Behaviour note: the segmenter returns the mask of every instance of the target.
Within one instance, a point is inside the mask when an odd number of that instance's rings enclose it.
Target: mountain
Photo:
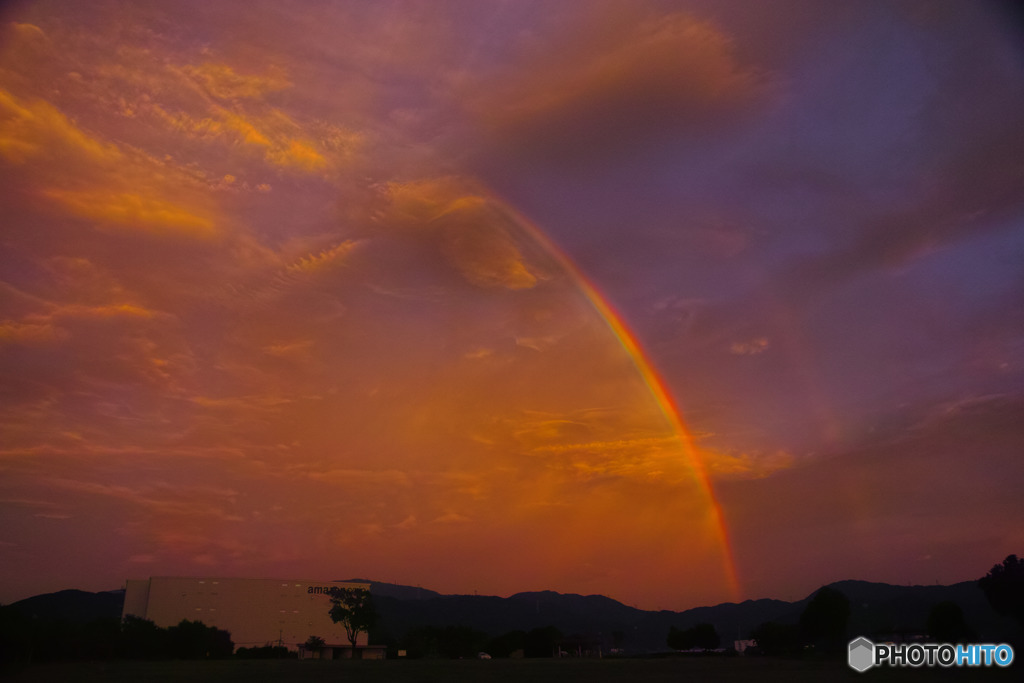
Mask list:
[[[124,589],[95,593],[72,589],[68,589],[53,593],[38,595],[12,603],[11,607],[30,617],[45,620],[63,620],[78,623],[85,623],[102,618],[121,618],[125,590]]]
[[[366,579],[354,578],[356,579],[347,579],[343,582],[358,583],[367,583],[371,585],[371,592],[376,597],[382,596],[402,600],[418,600],[442,597],[440,593],[417,586],[409,586],[390,583],[378,582]]]
[[[850,632],[875,633],[925,632],[928,614],[935,603],[951,601],[959,605],[968,624],[976,631],[979,643],[1011,639],[1019,641],[1021,634],[1019,626],[1011,619],[997,616],[975,580],[944,586],[903,586],[848,580],[835,583],[830,585],[845,594],[851,603]]]
[[[507,598],[472,595],[445,595],[425,588],[356,579],[349,579],[370,584],[379,616],[374,638],[382,641],[402,639],[410,630],[427,626],[466,626],[492,636],[555,625],[565,636],[580,635],[618,640],[628,651],[663,651],[670,627],[685,629],[700,623],[713,623],[725,646],[737,639],[750,638],[754,628],[767,621],[795,624],[816,591],[799,602],[763,599],[696,608],[680,612],[640,610],[604,596],[568,594],[547,591],[518,593]],[[935,604],[951,600],[962,608],[967,622],[977,633],[979,642],[1019,642],[1024,640],[1024,632],[1013,620],[996,616],[974,580],[946,586],[903,586],[848,580],[829,585],[848,597],[851,608],[849,633],[859,635],[881,635],[897,633],[925,634],[928,614]],[[73,589],[24,599],[8,606],[34,618],[84,623],[103,617],[120,618],[124,596],[124,590],[90,593]]]
[[[379,618],[379,638],[400,638],[411,629],[427,626],[468,626],[494,637],[514,630],[525,630],[552,625],[566,635],[610,636],[620,632],[623,646],[634,651],[663,651],[670,627],[685,629],[700,623],[713,623],[725,646],[738,639],[747,639],[758,625],[770,621],[795,625],[816,591],[796,602],[763,599],[695,608],[681,612],[640,610],[603,596],[564,594],[548,591],[515,594],[509,598],[439,594],[414,600],[399,599],[378,591],[373,585]],[[947,586],[901,586],[850,580],[829,584],[849,598],[851,609],[849,628],[850,634],[883,635],[896,633],[925,634],[929,611],[939,602],[952,601],[961,606],[968,624],[978,633],[979,642],[1022,641],[1024,633],[1014,621],[997,616],[974,580]]]

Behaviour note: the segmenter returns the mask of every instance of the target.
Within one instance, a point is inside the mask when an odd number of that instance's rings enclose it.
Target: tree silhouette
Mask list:
[[[351,644],[353,658],[358,658],[360,654],[356,647],[357,638],[360,632],[367,632],[376,624],[377,615],[369,590],[358,588],[331,588],[331,606],[329,613],[333,621],[344,625],[348,639]]]
[[[844,651],[846,646],[847,626],[850,614],[850,606],[847,598],[842,592],[827,586],[820,589],[808,604],[800,618],[800,628],[807,642],[814,645],[824,652],[832,654]]]
[[[557,628],[551,625],[541,628],[535,628],[525,634],[523,642],[524,653],[526,657],[535,658],[552,657],[555,653],[558,643],[562,640],[563,636],[562,632]]]
[[[168,657],[170,650],[169,636],[167,630],[156,626],[154,622],[132,615],[126,615],[122,621],[121,628],[121,641],[122,657],[138,659],[159,659]]]
[[[666,642],[669,647],[678,650],[688,650],[698,648],[706,650],[712,650],[718,648],[720,644],[720,637],[713,625],[709,623],[700,623],[688,629],[682,630],[671,627]]]
[[[167,628],[170,655],[175,658],[187,659],[223,658],[228,657],[233,653],[234,645],[230,638],[229,632],[211,626],[207,626],[201,621],[182,620],[178,625]]]
[[[1013,617],[1024,628],[1024,560],[1019,559],[1015,554],[1011,554],[1000,564],[995,564],[988,573],[977,582],[979,586],[985,594],[992,608],[1000,615]]]
[[[319,656],[326,643],[323,638],[315,635],[310,635],[303,645],[304,648],[312,653],[316,656]]]
[[[454,659],[475,658],[479,652],[484,651],[489,641],[487,634],[467,626],[459,625],[449,625],[445,626],[427,626],[411,629],[404,639],[405,648],[410,658],[439,658]]]
[[[765,655],[776,656],[794,656],[800,654],[802,649],[801,644],[799,626],[788,624],[782,624],[775,622],[765,622],[752,631],[752,636],[757,644],[758,649]]]
[[[975,634],[966,622],[963,612],[959,605],[952,601],[944,601],[937,604],[931,609],[927,621],[928,633],[932,640],[945,643],[966,643],[975,639]]]

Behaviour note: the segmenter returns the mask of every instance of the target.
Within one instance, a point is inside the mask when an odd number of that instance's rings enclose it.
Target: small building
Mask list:
[[[328,643],[329,658],[352,657],[351,648],[343,624],[333,622],[329,615],[331,588],[359,588],[369,590],[370,585],[365,583],[281,579],[152,577],[147,579],[127,581],[122,617],[131,615],[150,620],[163,629],[174,626],[184,620],[197,621],[229,632],[236,648],[280,645],[301,653],[300,646],[312,636],[318,636]],[[383,658],[384,648],[368,646],[368,633],[359,633],[356,646],[366,658]]]
[[[353,654],[351,646],[347,641],[343,643],[328,643],[316,648],[310,648],[304,644],[298,644],[298,659],[353,659]],[[379,660],[385,659],[386,653],[386,645],[359,645],[357,640],[358,659]]]
[[[604,640],[601,636],[583,635],[576,634],[562,639],[556,645],[556,649],[557,657],[561,658],[566,657],[589,658],[603,658]]]
[[[747,649],[757,647],[757,642],[753,639],[744,639],[740,640],[735,640],[733,644],[734,650],[739,654],[744,654]]]

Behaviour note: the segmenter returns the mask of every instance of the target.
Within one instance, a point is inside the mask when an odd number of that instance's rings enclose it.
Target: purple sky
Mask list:
[[[20,2],[0,15],[0,602],[68,587],[102,590],[148,575],[368,577],[454,592],[509,593],[538,589],[604,594],[642,607],[677,609],[738,598],[801,598],[823,583],[848,578],[907,584],[975,579],[1008,554],[1024,552],[1024,69],[1020,18],[1007,4],[978,2],[465,2]],[[533,231],[541,231],[618,312],[674,396],[721,505],[740,579],[740,594],[731,594],[701,483],[632,362],[573,277]]]

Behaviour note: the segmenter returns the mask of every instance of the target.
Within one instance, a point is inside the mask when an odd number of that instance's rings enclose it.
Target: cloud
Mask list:
[[[96,222],[99,227],[148,231],[154,234],[171,234],[207,239],[218,233],[214,214],[209,205],[199,199],[187,175],[168,171],[164,164],[135,150],[127,151],[95,134],[85,131],[50,103],[40,99],[20,98],[0,88],[0,158],[22,169],[15,182],[28,188],[24,194],[63,212]]]
[[[491,287],[515,290],[533,288],[537,282],[536,276],[528,269],[518,248],[507,233],[496,228],[488,229],[486,221],[492,218],[485,210],[474,215],[470,212],[450,215],[450,221],[446,221],[443,253],[462,273],[469,282],[480,287]]]
[[[578,162],[647,145],[657,138],[693,130],[710,130],[754,100],[761,88],[761,79],[754,70],[739,63],[729,37],[716,25],[684,13],[645,17],[629,10],[618,10],[598,19],[573,17],[574,25],[556,41],[545,41],[543,49],[530,45],[513,73],[488,75],[489,81],[480,94],[470,93],[470,110],[498,146],[510,154]]]
[[[827,457],[803,458],[799,465],[763,478],[723,480],[717,491],[730,520],[731,531],[742,563],[771,573],[795,571],[803,590],[840,571],[881,581],[898,581],[906,564],[927,553],[936,556],[937,580],[951,583],[978,571],[974,543],[1012,547],[1022,540],[1019,521],[1021,508],[1017,487],[1003,485],[1008,476],[1014,478],[1024,440],[1024,427],[1019,418],[1024,402],[1020,394],[981,397],[956,404],[910,404],[875,421],[881,428],[864,432],[858,441]],[[825,559],[794,569],[779,552],[780,547],[791,553]],[[982,514],[984,531],[979,538],[979,517],[965,516],[966,510]],[[882,557],[899,562],[878,562]]]
[[[730,353],[734,355],[758,355],[765,352],[769,347],[769,340],[765,337],[761,337],[745,342],[734,342],[730,347]]]
[[[468,282],[479,287],[517,290],[533,288],[538,282],[538,276],[527,263],[515,239],[516,225],[497,203],[473,191],[467,181],[450,176],[399,183],[389,182],[384,189],[387,206],[376,218],[381,224],[424,232],[436,236],[439,252]]]
[[[0,365],[13,373],[11,378],[27,396],[36,396],[40,392],[59,392],[91,391],[110,382],[136,388],[160,386],[167,394],[176,394],[192,367],[192,356],[175,316],[142,305],[123,301],[95,305],[70,302],[46,302],[39,311],[27,314],[19,321],[9,321],[3,325],[7,344],[18,344],[20,353],[0,358]]]
[[[432,523],[437,524],[459,524],[471,522],[473,520],[469,517],[453,511],[449,511],[432,520]]]
[[[296,273],[314,273],[323,271],[344,263],[349,255],[360,245],[360,241],[350,239],[343,241],[335,246],[322,250],[316,254],[310,254],[287,266],[287,272]]]
[[[314,340],[308,339],[270,345],[264,347],[264,351],[268,354],[273,356],[284,357],[305,356],[315,344]]]
[[[34,24],[17,22],[10,22],[8,26],[18,38],[27,42],[46,43],[48,40],[44,31]]]
[[[98,222],[101,229],[117,226],[123,229],[134,230],[140,229],[156,234],[167,234],[182,235],[202,239],[214,237],[218,233],[213,218],[197,213],[195,207],[187,207],[160,197],[128,192],[45,190],[41,194],[57,203],[72,214]]]
[[[22,164],[37,158],[66,163],[69,157],[103,165],[119,163],[123,156],[116,146],[102,141],[84,132],[55,107],[43,100],[24,100],[4,89],[0,89],[0,156],[15,164]]]
[[[260,98],[269,93],[286,89],[292,85],[284,71],[278,67],[271,66],[265,75],[241,74],[229,65],[208,62],[197,66],[186,66],[181,69],[202,86],[213,97],[227,100]]]
[[[554,336],[548,336],[546,337],[515,337],[515,344],[518,346],[531,349],[539,352],[544,350],[559,340]]]
[[[292,470],[292,474],[301,474],[312,479],[328,482],[333,484],[360,490],[367,486],[384,487],[388,488],[397,487],[406,488],[412,485],[411,477],[407,472],[395,470],[377,470],[340,468],[316,469],[299,468]]]
[[[231,504],[237,492],[230,489],[216,489],[209,487],[181,487],[153,486],[140,488],[59,477],[46,478],[46,485],[54,488],[115,499],[164,515],[172,515],[178,517],[203,517],[214,518],[226,521],[237,521],[237,517],[225,511],[224,504]]]
[[[757,479],[767,477],[777,472],[791,468],[796,464],[796,459],[792,454],[782,451],[764,454],[744,453],[724,453],[701,449],[700,457],[709,474],[716,480],[735,479]]]
[[[295,399],[288,397],[272,395],[247,395],[245,396],[234,396],[226,398],[212,398],[204,396],[192,396],[190,400],[203,408],[242,412],[247,413],[257,412],[262,413],[266,411],[275,412],[286,406],[294,404]]]
[[[259,114],[245,112],[241,107],[227,108],[218,104],[209,104],[202,108],[201,118],[180,110],[171,112],[160,105],[144,101],[133,106],[140,112],[146,113],[172,130],[196,141],[212,140],[231,145],[240,143],[244,148],[261,151],[264,161],[275,167],[297,170],[312,174],[325,173],[335,165],[324,153],[333,152],[334,161],[348,161],[361,143],[362,137],[356,133],[335,128],[321,145],[304,132],[301,127],[279,109],[268,109]]]
[[[0,326],[0,347],[4,344],[16,344],[29,346],[52,343],[66,338],[66,332],[48,322],[30,323],[22,323],[11,321],[1,321]]]
[[[127,562],[131,564],[153,564],[159,561],[159,558],[154,553],[144,553],[142,554],[135,554],[128,557]]]

